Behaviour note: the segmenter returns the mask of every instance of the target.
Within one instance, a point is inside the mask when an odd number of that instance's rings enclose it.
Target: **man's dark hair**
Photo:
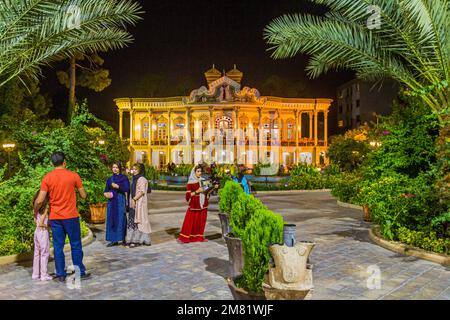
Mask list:
[[[56,152],[52,154],[51,158],[52,164],[56,167],[60,166],[64,163],[65,157],[64,153],[62,152]]]

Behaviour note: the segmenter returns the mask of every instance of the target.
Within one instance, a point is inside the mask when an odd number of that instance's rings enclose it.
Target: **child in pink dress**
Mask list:
[[[47,198],[39,211],[33,215],[36,223],[36,227],[34,235],[34,252],[33,269],[32,280],[38,280],[45,281],[52,280],[52,278],[47,272],[47,268],[50,252],[50,246],[48,226],[48,215]],[[33,205],[36,200],[37,196],[39,192],[37,192],[34,198]]]

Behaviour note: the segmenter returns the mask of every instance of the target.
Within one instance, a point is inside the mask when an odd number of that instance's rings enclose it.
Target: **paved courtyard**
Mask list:
[[[226,283],[228,254],[225,243],[220,236],[220,224],[217,214],[217,201],[213,201],[209,214],[206,232],[210,242],[181,245],[175,242],[175,238],[183,220],[186,207],[183,194],[175,193],[156,192],[151,195],[150,205],[150,220],[154,231],[152,235],[153,245],[149,247],[128,248],[120,247],[106,248],[102,226],[94,226],[96,240],[84,248],[85,263],[93,278],[81,282],[81,289],[68,289],[65,284],[53,282],[35,282],[31,280],[31,263],[25,263],[0,266],[0,299],[192,299],[196,300],[233,299]],[[431,262],[397,254],[371,243],[367,236],[369,225],[361,221],[360,211],[338,206],[335,199],[328,192],[262,194],[257,196],[271,209],[283,215],[286,221],[297,224],[297,239],[313,241],[317,244],[311,255],[315,288],[310,299],[429,299],[450,300],[450,269]],[[373,288],[373,278],[379,271],[381,276],[380,286]],[[49,262],[49,268],[53,273],[53,262]],[[70,252],[66,257],[70,260]]]

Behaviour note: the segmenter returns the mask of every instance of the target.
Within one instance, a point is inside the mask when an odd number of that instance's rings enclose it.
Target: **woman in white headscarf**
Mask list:
[[[200,242],[205,242],[208,240],[204,238],[204,232],[207,216],[208,202],[209,194],[205,194],[204,183],[204,179],[201,177],[202,173],[202,167],[199,164],[192,169],[187,186],[186,199],[188,203],[188,207],[181,231],[178,240],[179,243]]]

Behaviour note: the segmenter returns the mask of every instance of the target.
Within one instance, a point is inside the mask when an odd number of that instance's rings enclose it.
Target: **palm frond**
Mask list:
[[[311,56],[306,70],[311,77],[316,77],[330,70],[345,69],[354,70],[360,78],[374,80],[386,77],[394,78],[415,91],[425,87],[434,85],[444,80],[450,83],[449,75],[450,61],[450,0],[309,0],[315,3],[327,6],[330,10],[323,18],[307,15],[284,15],[273,20],[264,30],[264,37],[275,59],[293,57],[299,53],[305,53]],[[448,89],[445,95],[441,92],[427,95],[424,99],[434,109],[442,108],[439,104],[448,104]],[[379,28],[369,28],[368,20],[373,13],[370,8],[375,5],[380,23]]]
[[[132,42],[133,38],[127,30],[127,25],[133,25],[141,19],[142,10],[138,3],[128,0],[50,0],[0,0],[0,86],[16,76],[39,77],[40,67],[53,61],[58,58],[70,56],[78,52],[93,51],[105,51],[121,48]]]

